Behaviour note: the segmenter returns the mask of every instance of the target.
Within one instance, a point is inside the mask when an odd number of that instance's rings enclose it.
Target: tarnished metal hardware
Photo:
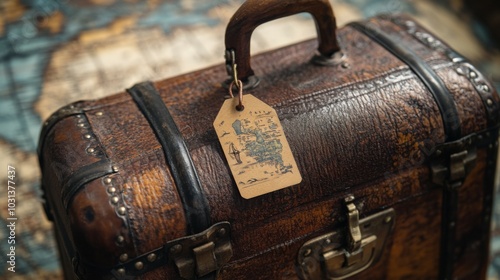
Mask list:
[[[356,207],[354,203],[354,196],[350,196],[344,199],[348,212],[348,229],[349,227],[348,236],[348,251],[353,252],[357,251],[360,247],[362,242],[362,238],[361,233],[359,226],[359,212]]]
[[[378,261],[387,238],[394,226],[395,214],[394,210],[391,208],[358,221],[359,212],[353,202],[354,198],[348,197],[346,201],[349,216],[347,234],[337,231],[328,233],[308,241],[300,248],[298,256],[298,269],[299,277],[303,279],[313,280],[326,279],[344,279],[352,276],[368,268]],[[359,232],[359,243],[357,243],[357,238]],[[348,244],[344,244],[347,238]]]
[[[210,273],[219,271],[221,267],[231,259],[233,253],[230,241],[230,222],[220,222],[212,226],[208,229],[200,233],[171,241],[167,243],[165,247],[169,253],[169,259],[174,261],[180,275],[184,279],[195,279],[206,275]]]
[[[456,141],[447,143],[437,146],[431,160],[432,181],[436,184],[442,186],[446,186],[451,189],[458,188],[463,182],[469,173],[474,167],[476,163],[477,153],[476,154],[477,147],[477,143],[476,139],[480,137],[476,134],[471,135]]]

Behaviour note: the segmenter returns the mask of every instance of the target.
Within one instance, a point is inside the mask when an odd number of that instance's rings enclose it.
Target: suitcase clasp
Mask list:
[[[175,264],[182,279],[195,279],[209,274],[213,272],[218,272],[222,266],[230,260],[233,254],[232,247],[230,240],[230,222],[221,222],[214,225],[201,233],[185,237],[168,242],[165,246],[169,253],[169,257]]]
[[[345,201],[348,212],[348,223],[347,234],[344,234],[340,231],[334,231],[323,235],[308,241],[300,248],[298,256],[298,268],[299,276],[303,279],[313,280],[318,279],[344,279],[356,274],[368,268],[378,261],[386,241],[387,236],[391,232],[394,225],[395,211],[391,208],[380,212],[360,220],[359,219],[359,212],[354,202],[354,196],[349,196]]]

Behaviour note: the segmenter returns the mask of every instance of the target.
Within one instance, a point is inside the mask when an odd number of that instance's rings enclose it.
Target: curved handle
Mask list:
[[[226,29],[225,39],[226,51],[226,66],[228,74],[232,76],[233,72],[232,66],[233,60],[237,65],[237,75],[239,79],[245,82],[248,78],[254,74],[250,64],[250,41],[252,33],[256,27],[263,23],[295,14],[305,12],[310,13],[313,17],[316,23],[319,44],[318,50],[322,56],[330,57],[335,53],[340,50],[336,36],[336,20],[331,6],[328,0],[247,0],[236,12],[231,19]],[[234,50],[234,57],[230,52]]]

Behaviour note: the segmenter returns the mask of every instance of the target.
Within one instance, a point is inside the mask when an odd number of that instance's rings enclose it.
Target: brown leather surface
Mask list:
[[[220,274],[220,279],[294,279],[297,250],[307,240],[345,224],[341,200],[352,193],[363,217],[389,207],[396,209],[396,227],[380,261],[373,268],[359,275],[359,279],[428,279],[437,277],[440,235],[441,190],[430,183],[430,172],[426,159],[436,146],[444,141],[443,121],[432,96],[407,66],[387,51],[351,27],[344,27],[338,33],[340,45],[347,58],[344,65],[319,66],[309,63],[317,44],[312,40],[254,57],[251,64],[261,80],[259,87],[247,91],[276,109],[303,178],[299,185],[248,200],[241,198],[231,176],[212,125],[227,92],[220,84],[227,78],[224,66],[220,65],[155,83],[188,146],[211,210],[212,222],[231,221],[234,256]],[[183,210],[160,146],[147,122],[126,92],[100,100],[85,102],[86,114],[93,132],[109,158],[120,169],[115,175],[122,200],[127,210],[123,219],[119,217],[101,180],[95,180],[77,194],[68,214],[61,207],[58,195],[61,181],[76,169],[96,160],[85,152],[81,131],[75,129],[72,117],[60,122],[49,135],[50,148],[44,152],[45,168],[44,178],[54,211],[58,211],[65,222],[71,221],[71,230],[75,245],[88,262],[101,265],[117,265],[119,256],[124,253],[134,257],[162,246],[168,241],[185,235]],[[464,135],[485,129],[487,125],[483,103],[468,79],[455,73],[456,65],[443,54],[430,49],[387,20],[372,20],[383,30],[397,36],[433,67],[449,87],[457,104]],[[458,232],[457,276],[475,277],[483,264],[474,244],[485,242],[486,233],[476,231],[483,208],[478,187],[482,185],[486,151],[478,156],[478,164],[461,190]],[[175,278],[171,267],[145,275],[142,279]],[[94,222],[89,222],[81,212],[90,207],[95,211]],[[61,173],[50,165],[54,161],[60,161],[69,167]],[[125,246],[116,246],[116,235],[126,235]]]

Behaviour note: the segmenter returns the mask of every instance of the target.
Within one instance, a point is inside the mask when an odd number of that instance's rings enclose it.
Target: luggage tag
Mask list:
[[[291,150],[276,112],[272,107],[250,94],[242,95],[243,84],[236,79],[229,86],[230,99],[225,100],[214,122],[215,130],[236,184],[242,197],[248,199],[298,184],[302,179]],[[233,96],[232,88],[236,80],[239,90],[238,96]]]

